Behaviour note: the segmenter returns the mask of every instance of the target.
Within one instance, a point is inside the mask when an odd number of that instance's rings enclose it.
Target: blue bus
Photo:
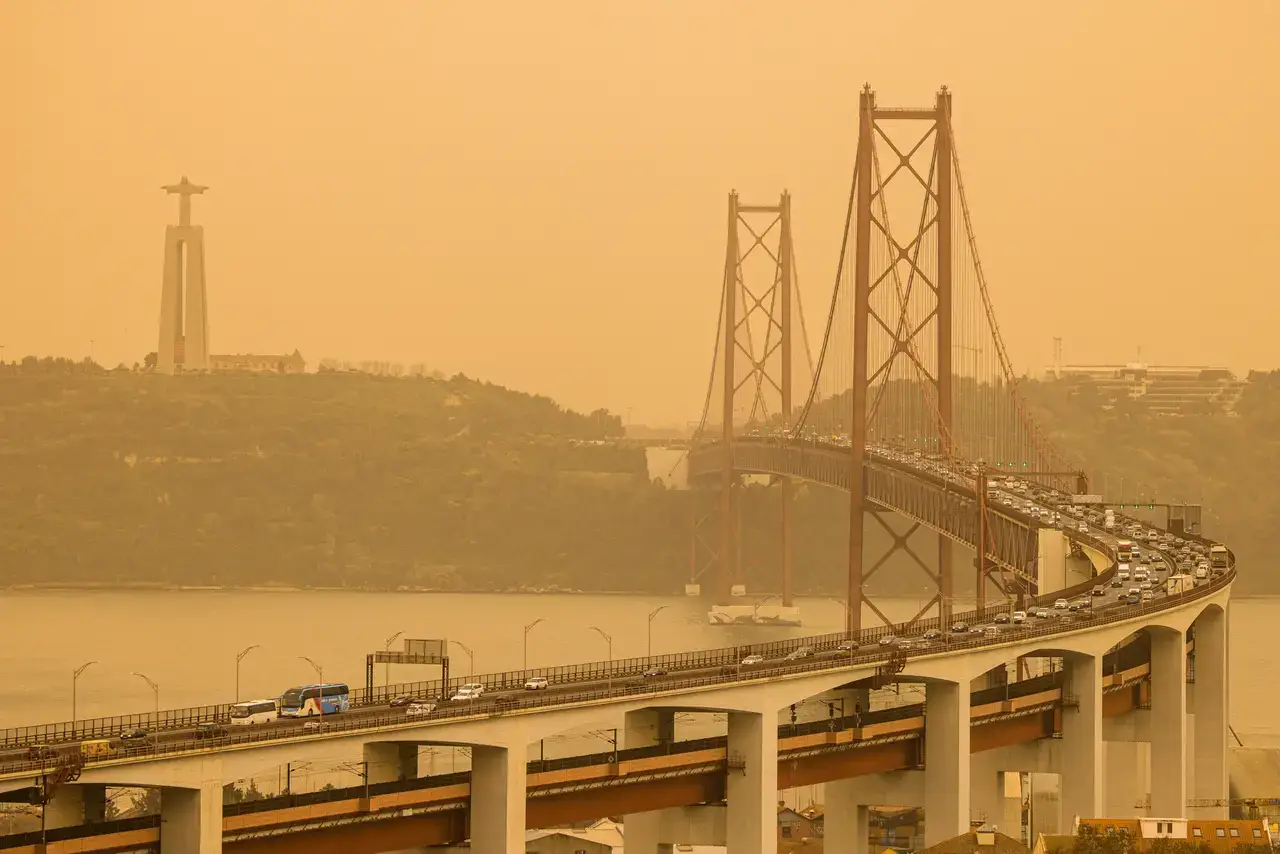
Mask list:
[[[326,683],[322,685],[309,685],[288,689],[280,698],[279,714],[283,717],[306,717],[322,714],[326,715],[345,712],[349,709],[349,690],[347,685],[342,683]]]

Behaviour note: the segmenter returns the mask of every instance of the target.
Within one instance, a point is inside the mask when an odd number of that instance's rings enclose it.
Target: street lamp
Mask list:
[[[660,612],[671,606],[663,605],[656,608],[648,614],[648,619],[647,657],[652,658],[652,625],[655,618]]]
[[[240,696],[240,663],[249,653],[261,646],[256,644],[245,648],[236,655],[235,677],[235,700],[238,704]]]
[[[457,645],[468,657],[469,661],[468,682],[474,674],[474,653],[469,647],[455,640],[451,640],[450,643]],[[447,685],[443,687],[447,689]]]
[[[539,618],[524,626],[523,633],[523,670],[527,672],[528,668],[527,660],[528,638],[530,631],[539,624],[544,621],[544,618]]]
[[[155,700],[155,710],[158,715],[159,709],[159,691],[158,686],[155,682],[145,675],[139,672],[131,672],[131,674],[140,678],[146,682],[153,691]]]
[[[77,716],[77,689],[76,687],[78,679],[84,671],[90,666],[97,663],[97,661],[89,661],[74,670],[73,675],[72,719],[72,729],[74,733]]]
[[[612,639],[610,635],[600,628],[595,626],[590,626],[589,628],[599,634],[607,642],[608,668],[608,687],[611,692],[613,686],[612,679]]]
[[[403,635],[404,631],[398,631],[385,640],[384,645],[384,652],[389,652],[390,644]],[[384,688],[389,686],[389,671],[390,661],[384,663]]]
[[[298,656],[298,658],[305,661],[313,667],[317,674],[319,685],[319,695],[317,702],[321,718],[323,718],[324,712],[323,702],[324,690],[324,686],[323,667],[308,657],[304,656]]]

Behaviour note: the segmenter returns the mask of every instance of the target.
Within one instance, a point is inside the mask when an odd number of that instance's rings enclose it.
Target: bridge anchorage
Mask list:
[[[710,382],[690,456],[692,535],[690,593],[708,597],[711,623],[800,623],[792,598],[792,509],[798,482],[848,491],[846,629],[858,632],[866,618],[905,628],[933,613],[946,625],[958,603],[1018,602],[1053,586],[1068,549],[1053,545],[1063,537],[1017,514],[987,506],[988,483],[1020,477],[1069,492],[1087,491],[1087,481],[1050,444],[1027,408],[1002,339],[978,253],[952,126],[952,95],[944,86],[924,108],[884,107],[868,85],[860,94],[858,145],[843,238],[823,335],[811,356],[799,295],[791,230],[791,198],[785,192],[777,205],[744,205],[731,193],[720,313]],[[776,518],[779,549],[764,567],[753,567],[746,539],[765,514]],[[905,463],[936,462],[936,479],[904,474]],[[748,595],[748,577],[776,595]],[[801,334],[802,359],[793,352],[797,319]],[[766,215],[759,228],[748,217]],[[910,614],[902,600],[916,600]]]

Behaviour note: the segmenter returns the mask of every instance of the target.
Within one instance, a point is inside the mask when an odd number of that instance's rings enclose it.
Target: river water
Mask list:
[[[751,643],[841,630],[844,606],[830,599],[799,599],[804,627],[711,627],[697,598],[602,595],[203,591],[112,592],[94,591],[21,591],[0,593],[0,727],[70,720],[73,670],[91,660],[76,684],[77,717],[84,718],[150,710],[156,699],[140,672],[158,685],[160,707],[171,708],[225,702],[234,694],[236,653],[252,644],[261,646],[244,658],[240,670],[240,698],[275,697],[288,687],[315,681],[315,672],[300,656],[307,656],[323,666],[325,679],[363,686],[365,654],[380,649],[396,631],[415,638],[447,638],[472,649],[476,673],[522,668],[524,625],[542,619],[528,634],[529,667],[606,659],[606,641],[588,627],[598,626],[611,636],[614,659],[648,654],[648,614],[666,605],[652,622],[652,654]],[[1280,699],[1275,676],[1280,650],[1270,629],[1280,615],[1280,598],[1235,599],[1231,611],[1231,721],[1237,737],[1247,746],[1280,746],[1280,721],[1273,712]],[[391,682],[438,678],[436,668],[393,666]],[[920,606],[916,601],[894,600],[885,607],[892,619],[905,619]],[[466,675],[469,656],[456,644],[450,644],[453,675]],[[374,679],[385,680],[381,665]]]

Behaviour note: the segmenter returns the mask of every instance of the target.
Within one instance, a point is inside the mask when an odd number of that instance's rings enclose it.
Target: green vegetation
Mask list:
[[[0,367],[0,514],[0,583],[304,586],[377,589],[504,590],[526,588],[676,592],[689,577],[691,520],[714,509],[714,500],[650,482],[643,450],[610,442],[623,433],[620,418],[605,411],[575,414],[548,400],[459,376],[390,378],[330,371],[309,375],[218,375],[176,378],[67,361],[29,359]],[[1240,415],[1161,418],[1123,408],[1107,408],[1055,383],[1027,383],[1026,394],[1065,452],[1108,474],[1108,491],[1158,500],[1204,501],[1207,531],[1224,537],[1242,562],[1241,592],[1273,590],[1265,561],[1280,545],[1280,528],[1269,519],[1280,465],[1280,376],[1279,372],[1254,376],[1239,406]],[[841,589],[847,545],[847,501],[835,491],[799,485],[794,516],[796,590],[831,593]],[[741,501],[743,560],[750,590],[776,590],[780,550],[776,489],[748,485]],[[875,581],[880,593],[914,594],[925,580],[905,559]],[[870,524],[868,562],[877,560],[890,540]],[[719,546],[713,517],[704,530],[706,542]]]
[[[1238,557],[1241,593],[1277,592],[1280,580],[1270,567],[1270,559],[1280,551],[1280,525],[1275,524],[1275,509],[1280,491],[1280,371],[1253,373],[1233,416],[1206,414],[1179,416],[1156,416],[1130,401],[1105,401],[1085,389],[1073,392],[1066,383],[1027,382],[1023,388],[1041,423],[1046,425],[1057,444],[1071,459],[1083,461],[1091,475],[1092,487],[1133,502],[1144,498],[1138,517],[1164,523],[1163,507],[1148,512],[1146,499],[1153,496],[1156,503],[1203,503],[1205,534],[1223,539]]]

